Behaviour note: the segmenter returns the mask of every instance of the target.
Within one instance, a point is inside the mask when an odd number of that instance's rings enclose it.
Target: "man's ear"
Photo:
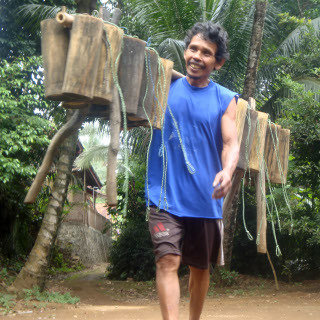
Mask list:
[[[222,68],[222,67],[226,61],[227,60],[223,58],[223,59],[220,60],[222,61],[216,61],[215,63],[214,70],[218,70]]]

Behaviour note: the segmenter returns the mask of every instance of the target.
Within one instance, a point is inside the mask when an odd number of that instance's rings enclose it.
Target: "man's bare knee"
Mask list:
[[[156,263],[156,267],[158,272],[177,272],[179,268],[180,264],[181,257],[178,255],[169,254],[160,258]]]

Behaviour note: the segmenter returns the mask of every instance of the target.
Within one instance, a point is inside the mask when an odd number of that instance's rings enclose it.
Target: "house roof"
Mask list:
[[[72,170],[73,174],[79,178],[82,182],[84,179],[84,172],[85,170],[86,184],[87,186],[91,186],[92,188],[95,187],[99,189],[101,189],[103,185],[100,180],[98,176],[94,170],[92,166],[90,166],[90,167],[84,170],[82,168],[74,167]],[[81,154],[84,150],[84,148],[80,141],[78,139],[76,149],[76,154],[77,156]]]

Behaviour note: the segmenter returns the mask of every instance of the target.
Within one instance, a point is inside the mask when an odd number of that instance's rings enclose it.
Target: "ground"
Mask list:
[[[80,302],[75,305],[65,305],[61,304],[19,301],[9,314],[0,317],[0,319],[36,319],[40,320],[49,319],[86,319],[139,320],[162,320],[156,294],[154,282],[114,281],[107,280],[104,276],[105,266],[101,265],[75,274],[66,278],[53,279],[48,282],[48,289],[63,292],[69,292],[73,295],[81,298]],[[275,290],[274,281],[246,276],[240,276],[237,284],[227,288],[219,288],[215,285],[211,286],[208,295],[201,320],[214,319],[225,319],[272,320],[276,319],[291,320],[320,319],[320,280],[311,280],[298,283],[280,283],[280,291]],[[188,305],[187,282],[187,276],[181,279],[181,294],[180,319],[188,319]]]

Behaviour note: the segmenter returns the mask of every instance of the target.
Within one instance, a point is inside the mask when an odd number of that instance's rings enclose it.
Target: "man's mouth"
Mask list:
[[[203,69],[203,66],[201,65],[190,62],[189,65],[192,69],[197,70]]]

